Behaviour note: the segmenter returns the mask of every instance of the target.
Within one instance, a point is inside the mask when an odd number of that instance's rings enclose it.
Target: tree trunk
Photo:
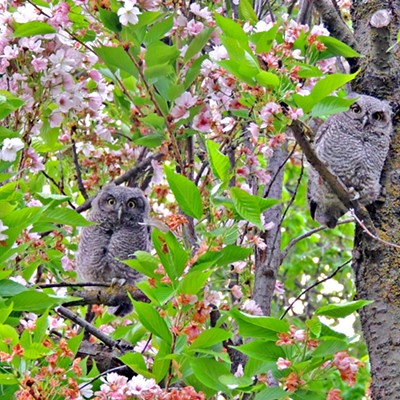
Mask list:
[[[400,134],[399,114],[400,94],[400,49],[397,45],[390,53],[386,50],[395,43],[400,24],[400,1],[371,1],[353,0],[352,17],[355,34],[361,53],[366,56],[361,61],[361,71],[354,83],[354,90],[389,100],[394,110],[394,133],[388,158],[383,172],[382,181],[384,188],[384,199],[368,208],[376,230],[375,234],[389,242],[400,244]],[[372,382],[372,399],[399,399],[400,386],[400,250],[383,244],[371,238],[361,227],[357,225],[353,255],[353,262],[358,298],[374,300],[374,303],[366,307],[360,312],[363,334],[368,346],[371,366]]]
[[[256,268],[254,290],[253,298],[260,307],[265,315],[270,315],[272,298],[274,294],[275,283],[278,270],[281,263],[281,250],[280,252],[281,239],[280,224],[282,216],[282,203],[279,204],[266,210],[264,214],[265,221],[275,223],[273,229],[264,232],[261,236],[264,239],[267,246],[265,250],[256,248],[255,257],[255,262]],[[268,171],[273,179],[268,189],[268,198],[281,199],[282,194],[284,165],[287,152],[280,148],[275,149],[268,166]]]

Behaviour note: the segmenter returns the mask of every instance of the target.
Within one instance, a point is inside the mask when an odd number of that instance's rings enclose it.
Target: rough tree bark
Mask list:
[[[264,239],[267,246],[265,250],[257,248],[255,254],[255,266],[256,264],[254,291],[253,298],[260,307],[265,315],[270,315],[272,298],[274,294],[275,283],[278,270],[281,263],[281,253],[280,249],[281,243],[280,223],[282,215],[282,203],[266,210],[264,214],[266,222],[274,222],[274,228],[265,232],[260,236]],[[283,182],[284,165],[287,154],[285,150],[279,148],[274,150],[273,155],[270,160],[268,170],[273,180],[267,190],[269,198],[281,199]]]
[[[400,243],[400,123],[399,119],[400,91],[400,49],[398,45],[391,51],[387,52],[388,48],[394,44],[400,27],[400,0],[377,1],[353,0],[352,13],[353,27],[359,50],[365,56],[360,63],[361,71],[353,85],[355,91],[365,93],[390,101],[394,111],[394,135],[382,178],[385,194],[383,201],[375,203],[369,210],[377,233],[383,239],[398,244]],[[358,298],[374,300],[374,303],[366,307],[360,312],[363,334],[368,346],[371,366],[372,382],[372,399],[399,399],[400,386],[400,250],[382,244],[372,239],[357,225],[353,255],[353,264]]]

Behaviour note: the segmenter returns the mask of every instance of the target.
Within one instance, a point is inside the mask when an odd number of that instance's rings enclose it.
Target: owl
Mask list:
[[[87,219],[95,224],[82,229],[76,260],[78,280],[82,282],[99,282],[104,283],[121,282],[132,284],[140,280],[144,276],[120,261],[134,258],[134,253],[138,250],[148,251],[151,249],[150,228],[146,223],[149,211],[148,201],[140,189],[120,186],[111,184],[106,186],[97,194],[92,203],[92,210]],[[132,307],[128,298],[126,303],[120,305],[117,309],[111,310],[116,315],[124,315],[131,311]]]
[[[353,195],[362,205],[367,205],[377,200],[381,190],[380,177],[388,151],[392,133],[391,109],[388,103],[370,96],[352,93],[350,97],[357,97],[356,101],[350,106],[349,110],[329,117],[319,129],[315,137],[314,150],[319,159],[324,162],[331,172],[338,176]],[[339,218],[347,212],[346,208],[314,169],[310,166],[307,198],[312,218],[330,228],[335,227]]]

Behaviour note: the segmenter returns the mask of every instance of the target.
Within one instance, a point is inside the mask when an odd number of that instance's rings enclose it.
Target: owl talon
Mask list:
[[[113,278],[111,282],[111,284],[117,286],[121,286],[125,285],[127,281],[126,280],[126,279]]]

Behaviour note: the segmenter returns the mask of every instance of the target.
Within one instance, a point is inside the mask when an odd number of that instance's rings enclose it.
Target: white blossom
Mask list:
[[[119,17],[119,20],[122,25],[126,26],[130,23],[133,24],[137,24],[138,22],[138,17],[141,13],[139,9],[133,5],[137,4],[136,3],[136,0],[132,1],[132,0],[128,1],[125,1],[123,7],[119,9],[117,13]]]
[[[8,235],[1,233],[9,228],[8,227],[8,226],[3,225],[3,223],[0,219],[0,241],[3,241],[7,239],[8,237]]]
[[[4,140],[2,149],[0,153],[0,158],[4,161],[14,161],[16,158],[17,152],[23,148],[24,144],[21,139],[17,138],[11,138],[13,139],[6,138]]]

